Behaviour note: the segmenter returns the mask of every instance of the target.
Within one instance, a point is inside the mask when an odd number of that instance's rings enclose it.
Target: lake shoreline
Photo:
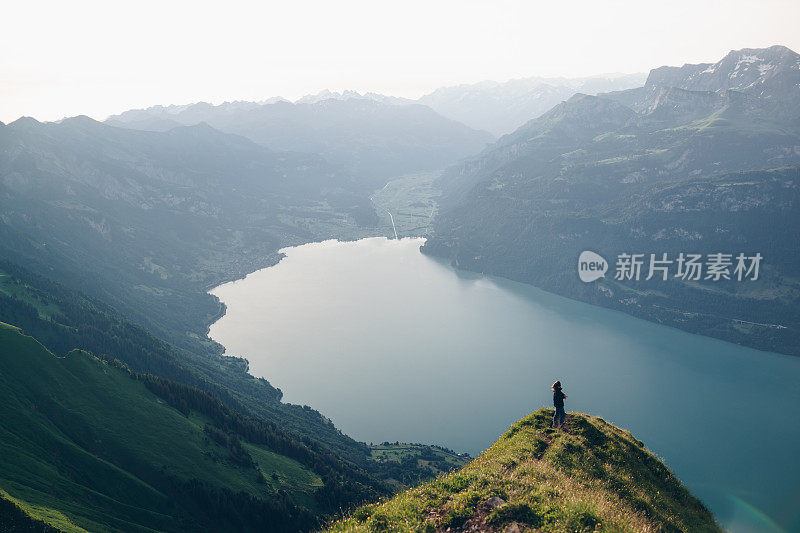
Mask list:
[[[785,428],[778,418],[800,416],[800,366],[793,356],[760,351],[634,317],[622,311],[591,305],[522,283],[455,269],[418,251],[423,238],[392,239],[375,237],[350,241],[330,240],[281,249],[286,255],[279,263],[212,291],[228,306],[228,313],[211,329],[211,337],[251,362],[251,375],[266,377],[285,392],[284,402],[320,407],[342,431],[363,442],[400,441],[428,442],[475,454],[491,443],[508,424],[542,405],[549,405],[549,385],[556,378],[563,379],[569,396],[567,411],[591,412],[635,433],[728,524],[741,522],[742,501],[774,518],[788,497],[775,489],[790,482],[786,467],[800,462],[784,444],[800,438],[798,428]],[[771,411],[763,404],[765,387],[782,407],[783,414]],[[706,437],[702,449],[687,448],[701,426]],[[747,430],[742,421],[761,419],[764,423],[757,433]],[[702,409],[694,407],[698,393]]]

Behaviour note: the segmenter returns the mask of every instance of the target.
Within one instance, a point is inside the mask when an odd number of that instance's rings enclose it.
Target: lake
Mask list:
[[[559,297],[520,283],[458,271],[418,252],[424,240],[372,238],[351,242],[328,241],[284,249],[285,257],[276,265],[210,291],[227,305],[227,314],[211,327],[210,336],[225,346],[228,354],[248,358],[251,372],[283,390],[286,402],[311,405],[333,420],[345,433],[365,442],[396,441],[434,443],[475,454],[489,446],[517,419],[552,402],[551,382],[561,378],[567,396],[566,409],[592,413],[630,431],[660,457],[711,508],[723,526],[735,531],[800,531],[800,358],[763,352],[661,326],[620,313]]]

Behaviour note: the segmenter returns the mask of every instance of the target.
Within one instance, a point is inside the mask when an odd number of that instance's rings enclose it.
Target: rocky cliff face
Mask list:
[[[705,91],[736,90],[767,98],[774,98],[785,96],[787,92],[800,89],[800,55],[783,46],[774,46],[764,49],[743,49],[729,52],[725,57],[716,63],[688,64],[678,67],[663,66],[652,70],[646,82],[647,86],[675,87],[693,91]]]

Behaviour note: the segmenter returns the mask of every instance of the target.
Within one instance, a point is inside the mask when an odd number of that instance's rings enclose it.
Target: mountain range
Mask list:
[[[10,446],[1,455],[15,460],[0,462],[0,523],[49,523],[57,529],[182,530],[311,528],[323,517],[379,495],[407,480],[420,480],[454,464],[419,446],[427,459],[392,466],[374,462],[368,447],[342,433],[329,419],[310,407],[283,403],[280,390],[248,373],[248,363],[207,338],[207,328],[224,310],[207,289],[278,261],[280,247],[334,237],[355,238],[373,232],[378,219],[369,198],[375,186],[344,165],[331,163],[318,154],[270,149],[243,136],[223,132],[203,122],[156,131],[122,128],[75,116],[53,124],[24,118],[0,127],[0,319],[14,325],[0,341],[0,361],[42,371],[41,376],[20,373],[20,367],[4,366],[4,435],[39,431],[27,440],[1,439]],[[49,375],[70,374],[83,384],[85,395],[73,399],[66,392],[76,380],[49,394],[44,392]],[[30,416],[21,405],[40,396],[50,398],[42,419]],[[122,404],[101,400],[107,388],[127,391]],[[178,447],[170,446],[174,430],[188,435]],[[166,404],[150,416],[142,405]],[[42,440],[34,455],[25,451],[34,440]],[[414,105],[425,117],[436,116],[432,110]],[[56,418],[69,411],[69,424],[60,424]],[[128,486],[129,482],[150,492],[141,495]],[[69,361],[94,370],[71,370]],[[172,410],[188,420],[176,424]],[[150,393],[126,379],[146,384]],[[472,131],[458,124],[452,132]],[[42,472],[26,480],[25,471]]]
[[[128,128],[163,131],[179,126],[205,122],[223,131],[242,135],[273,149],[319,153],[331,162],[344,164],[357,173],[378,176],[372,183],[410,171],[437,169],[450,162],[474,154],[495,137],[508,133],[562,101],[578,93],[592,94],[638,87],[645,81],[645,74],[614,74],[580,78],[523,78],[500,83],[491,81],[440,88],[415,100],[372,93],[322,91],[299,98],[293,103],[278,96],[259,102],[227,102],[216,106],[203,102],[186,105],[155,106],[145,109],[130,110],[107,118],[106,123]]]
[[[204,344],[206,324],[221,312],[216,301],[204,291],[217,281],[249,272],[258,265],[277,260],[272,254],[281,246],[340,234],[348,228],[374,224],[376,218],[366,190],[352,175],[331,164],[318,155],[272,151],[245,138],[220,132],[205,124],[175,128],[167,132],[147,132],[113,127],[82,116],[55,123],[42,123],[26,118],[0,127],[0,252],[5,257],[108,302],[131,318],[178,345]]]
[[[529,120],[537,117],[559,103],[579,93],[593,95],[598,93],[640,87],[645,81],[645,74],[611,74],[581,78],[546,78],[536,77],[516,79],[501,83],[489,81],[440,88],[420,98],[417,102],[429,106],[443,115],[475,128],[488,131],[498,137],[512,132]]]
[[[591,96],[576,95],[483,150],[480,154],[447,170],[440,179],[442,212],[423,251],[449,258],[460,267],[527,282],[564,295],[621,310],[680,328],[770,350],[800,354],[798,258],[798,167],[800,160],[800,56],[783,46],[733,51],[717,63],[653,69],[643,87]],[[613,277],[613,268],[620,253],[668,253],[675,259],[679,253],[760,253],[766,258],[762,276],[756,282],[657,280],[623,283]],[[582,284],[577,277],[577,259],[582,250],[594,250],[611,262],[612,274],[594,284]]]
[[[248,373],[248,363],[207,338],[208,326],[225,310],[207,289],[279,261],[281,247],[327,239],[372,236],[380,223],[371,196],[392,177],[447,168],[437,180],[439,212],[422,252],[444,257],[457,267],[523,281],[563,295],[697,333],[787,354],[800,355],[800,56],[785,47],[733,51],[716,63],[655,68],[648,76],[613,76],[576,80],[532,79],[444,88],[415,101],[370,94],[322,92],[293,103],[283,100],[159,107],[130,111],[101,122],[83,116],[46,124],[27,117],[0,127],[0,450],[0,524],[31,531],[146,530],[308,530],[330,524],[334,530],[380,530],[412,522],[422,530],[469,527],[497,530],[522,526],[589,530],[605,522],[620,530],[717,530],[711,515],[635,437],[597,418],[576,414],[563,434],[547,429],[547,413],[537,412],[513,426],[490,451],[452,476],[445,473],[467,460],[450,452],[414,445],[418,452],[394,463],[375,461],[372,448],[345,435],[317,409],[284,403],[281,389]],[[764,259],[758,280],[614,279],[614,261],[621,253],[760,253]],[[612,266],[605,278],[582,284],[577,275],[578,256],[585,249],[601,254]],[[378,499],[439,473],[443,477],[384,502]],[[365,503],[344,524],[327,522]]]
[[[206,123],[222,131],[243,136],[270,149],[318,154],[332,164],[341,166],[370,188],[379,188],[391,178],[414,171],[436,170],[480,150],[494,139],[489,133],[475,130],[438,114],[429,107],[412,103],[397,105],[389,97],[378,98],[376,94],[363,96],[347,93],[338,97],[330,93],[302,99],[296,103],[284,101],[261,104],[239,102],[214,105],[199,103],[178,109],[161,107],[130,111],[108,118],[107,124],[140,129],[166,131],[178,125],[192,125]]]

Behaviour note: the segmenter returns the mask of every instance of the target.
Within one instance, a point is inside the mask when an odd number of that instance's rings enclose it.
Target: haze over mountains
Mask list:
[[[453,259],[460,267],[529,282],[565,295],[619,309],[688,330],[785,353],[800,353],[800,336],[797,331],[800,290],[797,280],[800,211],[798,207],[798,168],[800,154],[800,55],[778,45],[767,49],[733,51],[717,63],[653,69],[644,87],[592,96],[576,95],[502,138],[475,157],[448,170],[441,179],[443,211],[424,250]],[[758,283],[696,283],[677,280],[619,283],[610,276],[594,285],[576,283],[575,265],[581,250],[599,251],[613,266],[618,253],[671,253],[758,252],[769,258]]]
[[[205,122],[225,132],[236,133],[275,149],[319,153],[332,162],[348,165],[358,174],[376,174],[383,178],[389,173],[400,174],[412,170],[437,168],[447,161],[472,155],[493,139],[484,130],[496,136],[511,132],[526,121],[539,115],[554,105],[579,92],[591,94],[640,86],[644,82],[645,74],[599,76],[573,79],[565,78],[523,78],[502,83],[490,82],[441,88],[416,100],[371,93],[360,94],[354,91],[335,92],[327,91],[304,96],[293,103],[279,97],[259,102],[231,102],[214,106],[203,102],[187,105],[156,106],[146,109],[132,110],[107,118],[109,124],[138,129],[165,131],[179,125],[189,125]]]
[[[784,47],[734,51],[717,63],[655,68],[643,86],[596,95],[575,94],[489,146],[490,135],[450,119],[419,103],[373,94],[323,92],[292,103],[277,98],[257,103],[199,104],[131,110],[102,124],[82,116],[47,125],[25,118],[0,128],[1,215],[2,251],[6,257],[105,300],[170,341],[204,351],[213,350],[204,339],[206,325],[220,310],[202,288],[277,260],[274,252],[282,246],[324,238],[372,234],[377,218],[369,196],[393,176],[460,163],[446,171],[440,181],[442,214],[425,250],[455,259],[461,267],[505,275],[593,302],[623,308],[638,315],[760,347],[789,350],[783,343],[796,333],[780,328],[743,332],[741,324],[652,314],[651,291],[629,298],[610,285],[604,293],[572,283],[570,266],[578,243],[595,244],[598,230],[619,232],[611,241],[620,243],[635,235],[641,247],[740,246],[751,242],[775,247],[765,274],[784,304],[769,307],[764,300],[745,300],[745,315],[783,327],[798,295],[792,279],[795,208],[792,170],[761,171],[798,164],[798,54]],[[534,79],[437,90],[421,99],[441,109],[456,103],[469,119],[472,102],[495,100],[503,109],[497,116],[524,118],[521,108],[545,105],[557,81]],[[560,81],[563,93],[636,83],[637,75]],[[659,209],[683,220],[646,230],[644,225],[659,204]],[[779,228],[778,237],[755,233],[769,219]],[[742,170],[762,172],[748,176],[702,179]],[[700,298],[707,289],[679,287]],[[698,208],[683,207],[690,191]],[[552,264],[538,265],[551,249]]]
[[[429,106],[443,115],[462,122],[474,128],[488,131],[498,137],[513,131],[529,120],[540,115],[559,103],[578,93],[593,95],[599,93],[632,88],[640,86],[644,83],[646,74],[614,74],[581,78],[540,78],[536,77],[516,79],[502,83],[490,81],[440,88],[420,98],[418,102]]]
[[[102,123],[83,116],[46,124],[26,117],[0,127],[0,320],[0,326],[3,457],[14,455],[18,462],[0,461],[0,504],[84,526],[183,530],[237,527],[253,517],[298,518],[309,528],[343,508],[387,492],[386,471],[371,464],[369,447],[348,437],[314,408],[283,403],[280,389],[249,374],[247,360],[222,356],[223,348],[207,338],[208,326],[224,311],[207,289],[278,261],[281,247],[338,237],[352,239],[381,233],[372,195],[390,180],[404,174],[444,170],[437,182],[439,211],[423,251],[448,259],[458,267],[530,283],[553,292],[701,334],[798,356],[800,349],[800,56],[783,46],[733,51],[716,63],[655,68],[650,74],[563,80],[537,78],[443,88],[414,101],[374,94],[322,92],[291,103],[279,98],[264,101],[162,106],[125,112]],[[759,281],[615,281],[612,274],[594,284],[580,284],[575,269],[579,252],[593,249],[612,263],[619,253],[762,253],[764,260]],[[102,401],[109,388],[119,388],[128,402]],[[185,449],[168,446],[175,431],[185,436]],[[417,461],[398,465],[420,479]],[[20,354],[32,361],[41,373],[14,358]]]
[[[232,274],[241,275],[261,264],[282,245],[331,235],[331,221],[336,228],[375,223],[367,190],[350,175],[314,154],[275,152],[242,137],[223,133],[205,124],[175,128],[167,132],[148,132],[112,127],[82,116],[55,123],[41,123],[25,118],[0,128],[0,170],[3,186],[0,196],[2,254],[43,274],[70,281],[73,286],[101,298],[173,342],[185,344],[188,337],[203,339],[207,322],[219,312],[217,303],[200,289]]]
[[[108,119],[109,124],[153,130],[168,130],[177,124],[190,125],[204,122],[222,131],[241,135],[272,149],[320,154],[330,163],[341,165],[371,187],[379,189],[389,178],[414,171],[434,170],[481,150],[493,137],[488,133],[474,130],[460,123],[444,118],[428,107],[414,104],[398,105],[368,96],[364,97],[331,98],[294,103],[283,101],[259,105],[239,102],[214,106],[200,102],[172,113],[168,108],[152,108],[142,111],[130,111]]]

